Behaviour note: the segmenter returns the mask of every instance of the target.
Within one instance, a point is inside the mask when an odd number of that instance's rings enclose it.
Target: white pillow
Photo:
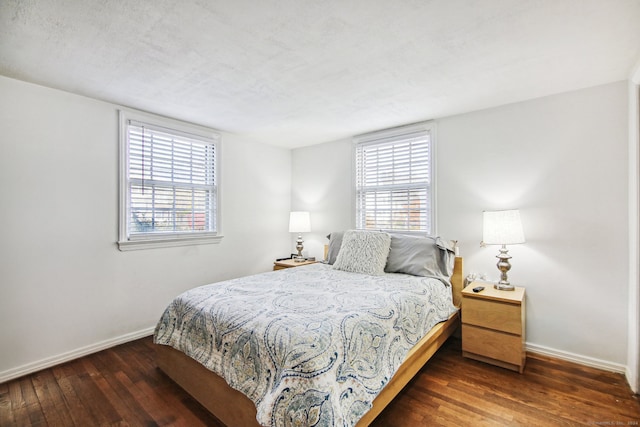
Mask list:
[[[352,272],[373,275],[383,275],[389,252],[391,241],[390,235],[386,233],[375,231],[353,230],[349,230],[344,233],[341,247],[333,267],[335,269]]]

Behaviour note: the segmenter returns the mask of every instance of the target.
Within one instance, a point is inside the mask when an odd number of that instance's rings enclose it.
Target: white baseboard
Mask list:
[[[551,357],[572,362],[583,365],[608,371],[624,374],[626,373],[627,367],[624,365],[590,357],[567,352],[529,343],[526,343],[526,351],[529,352]]]
[[[0,383],[2,383],[26,375],[78,358],[94,353],[131,341],[151,335],[154,331],[155,326],[100,342],[74,350],[14,368],[0,372]]]
[[[636,394],[640,394],[640,390],[639,386],[640,386],[637,373],[628,367],[627,367],[625,371],[625,376],[630,386],[632,391]]]

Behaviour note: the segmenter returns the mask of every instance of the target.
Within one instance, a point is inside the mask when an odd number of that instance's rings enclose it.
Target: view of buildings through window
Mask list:
[[[131,122],[128,126],[129,170],[129,231],[131,235],[142,233],[185,232],[210,231],[215,230],[215,190],[215,145],[203,141],[138,123]]]
[[[369,135],[365,140],[356,141],[356,227],[360,229],[386,230],[416,232],[432,234],[432,218],[433,210],[431,193],[432,183],[431,161],[432,144],[431,133],[428,128],[413,126],[404,130],[400,128],[392,135],[385,133]]]

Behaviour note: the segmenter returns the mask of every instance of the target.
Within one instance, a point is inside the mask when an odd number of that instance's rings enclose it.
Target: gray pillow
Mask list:
[[[336,260],[341,247],[344,233],[343,230],[339,232],[333,232],[328,235],[329,240],[329,246],[327,258],[328,258],[328,264],[333,265]]]
[[[333,267],[335,269],[352,272],[373,275],[383,275],[389,251],[391,240],[390,234],[375,231],[353,230],[349,230],[344,233],[341,247]]]
[[[443,240],[439,238],[392,234],[391,239],[390,252],[385,268],[385,272],[394,273],[401,273],[419,276],[443,278],[448,281],[453,271],[453,251],[447,246]]]

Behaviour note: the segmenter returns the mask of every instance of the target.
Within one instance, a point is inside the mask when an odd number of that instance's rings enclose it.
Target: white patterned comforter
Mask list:
[[[396,274],[372,276],[335,270],[324,264],[314,264],[225,281],[189,290],[176,298],[165,311],[155,330],[154,342],[178,349],[225,379],[229,385],[245,394],[256,404],[258,423],[268,426],[300,425],[337,426],[352,426],[370,409],[373,400],[394,374],[411,348],[436,324],[447,319],[457,309],[452,305],[451,287],[435,279]]]

